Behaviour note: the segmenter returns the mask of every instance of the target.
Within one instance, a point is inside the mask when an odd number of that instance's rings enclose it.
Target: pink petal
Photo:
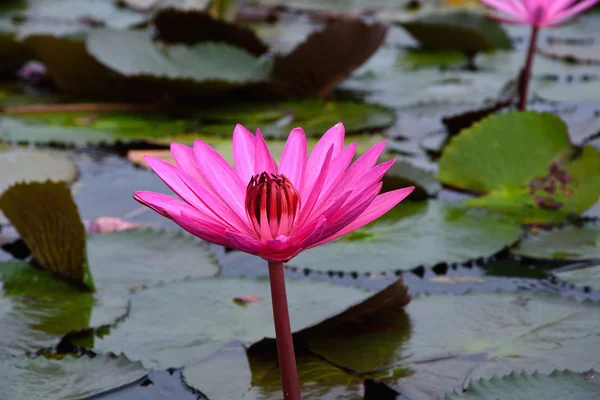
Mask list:
[[[184,183],[179,174],[184,172],[171,164],[161,159],[144,155],[144,159],[148,165],[163,181],[171,190],[189,204],[198,210],[208,215],[213,215],[212,211],[207,207],[189,187],[189,186]]]
[[[231,231],[226,231],[226,234],[232,244],[231,247],[236,249],[250,254],[259,255],[265,250],[265,244],[251,237]]]
[[[248,183],[254,173],[255,145],[255,137],[244,127],[240,124],[237,124],[234,130],[233,135],[232,148],[234,161],[236,172],[240,179],[244,183]]]
[[[279,173],[285,175],[297,189],[301,186],[304,178],[305,169],[307,157],[307,140],[304,131],[300,128],[296,128],[291,131],[284,148],[279,167]]]
[[[304,199],[301,196],[301,201],[305,201],[301,206],[300,213],[296,220],[294,231],[297,227],[301,227],[309,218],[312,211],[320,195],[324,183],[329,170],[333,151],[333,144],[326,154],[324,162],[319,171],[319,174],[311,190]]]
[[[384,193],[376,197],[373,201],[361,215],[338,232],[329,236],[310,247],[313,247],[334,240],[337,238],[362,227],[373,221],[389,211],[405,198],[414,190],[414,186],[404,188]]]
[[[206,189],[214,193],[212,186],[202,171],[195,159],[193,149],[189,146],[173,142],[171,145],[171,152],[178,167],[185,172],[202,185],[206,187]]]
[[[255,145],[255,149],[254,174],[261,174],[262,172],[266,172],[272,174],[277,173],[277,166],[269,151],[268,147],[259,129],[256,130]]]
[[[242,220],[246,220],[245,202],[246,188],[247,184],[244,184],[225,159],[208,144],[200,140],[194,141],[194,151],[196,160],[217,194],[235,211]]]
[[[356,151],[356,143],[352,143],[333,159],[322,189],[316,208],[328,198],[332,191],[337,185],[342,175],[345,173],[353,159]]]
[[[229,241],[225,235],[225,228],[220,224],[208,219],[194,208],[183,202],[170,196],[163,194],[150,192],[139,191],[135,192],[134,199],[173,221],[190,233],[204,240],[221,245],[231,247]],[[183,217],[182,213],[188,214],[188,217]],[[192,216],[193,222],[189,216]]]
[[[391,167],[395,163],[396,159],[393,159],[378,165],[370,170],[354,185],[352,194],[348,200],[348,202],[353,202],[353,200],[357,198],[364,189],[370,187],[375,183],[381,181],[385,174]]]
[[[564,10],[569,7],[578,0],[556,0],[549,5],[549,7],[548,5],[546,17],[550,19],[557,13]]]
[[[562,22],[569,18],[574,16],[597,4],[599,0],[583,0],[571,8],[565,11],[558,13],[554,15],[552,23],[555,24]]]
[[[493,8],[503,12],[510,15],[518,17],[520,15],[519,14],[515,9],[513,5],[503,0],[481,0],[482,2],[483,3]]]
[[[320,173],[327,154],[330,148],[334,149],[331,157],[335,158],[342,150],[344,145],[344,125],[340,122],[326,132],[313,149],[308,159],[306,166],[304,181],[301,187],[296,187],[300,192],[301,198],[306,198],[311,191]]]
[[[327,221],[325,217],[321,216],[317,221],[316,227],[312,231],[308,237],[302,241],[301,246],[302,249],[309,248],[313,244],[317,242],[324,236],[324,232],[327,224]]]

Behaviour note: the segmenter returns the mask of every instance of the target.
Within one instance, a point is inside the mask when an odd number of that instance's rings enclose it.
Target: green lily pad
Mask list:
[[[554,274],[560,279],[567,282],[577,285],[591,287],[595,289],[600,289],[600,265],[593,266],[589,266],[568,271],[558,272]]]
[[[167,48],[154,44],[148,32],[140,31],[95,30],[89,35],[86,41],[86,50],[101,63],[116,72],[124,76],[145,76],[159,79],[187,81],[191,84],[199,82],[221,82],[227,84],[242,84],[265,81],[268,77],[272,66],[270,61],[264,62],[242,49],[223,43],[214,43],[206,42],[191,46],[172,45]]]
[[[460,262],[477,257],[490,255],[515,242],[520,236],[520,226],[501,221],[494,216],[480,212],[475,212],[456,205],[435,201],[427,202],[403,202],[375,223],[351,233],[333,242],[316,247],[302,253],[290,261],[290,265],[303,268],[365,273],[385,271],[408,270],[418,265],[442,262]]]
[[[7,146],[5,147],[0,147],[0,194],[10,186],[18,182],[42,181],[51,180],[56,181],[71,182],[75,180],[77,176],[77,169],[73,161],[68,157],[60,153],[41,150],[27,149]]]
[[[578,374],[567,371],[554,371],[550,376],[536,372],[532,374],[521,372],[513,372],[509,375],[502,377],[495,377],[471,382],[468,389],[463,393],[446,394],[445,400],[488,400],[506,398],[517,400],[533,400],[537,399],[560,400],[568,398],[573,399],[592,399],[600,396],[600,381],[594,371],[582,374]]]
[[[32,359],[23,357],[15,360],[0,362],[0,385],[3,389],[3,400],[19,400],[29,398],[52,400],[75,400],[87,398],[96,394],[113,389],[132,382],[144,376],[148,371],[139,363],[132,363],[122,356],[107,355],[91,357],[85,356],[78,358],[67,356],[59,360],[47,359],[43,357]]]
[[[534,258],[549,259],[581,260],[590,259],[600,259],[600,224],[593,222],[585,224],[581,227],[570,225],[565,226],[561,228],[555,228],[549,231],[543,230],[535,234],[530,234],[524,238],[512,252],[521,255]]]
[[[485,195],[465,201],[468,206],[487,208],[508,216],[520,222],[560,222],[570,214],[579,214],[594,204],[600,195],[600,154],[591,146],[585,146],[578,156],[569,141],[566,125],[554,114],[529,112],[511,112],[506,114],[490,116],[454,137],[443,153],[437,178],[446,185],[481,193]]]
[[[600,344],[600,337],[595,334],[600,326],[600,305],[593,303],[584,303],[556,296],[518,292],[514,293],[469,293],[461,296],[439,295],[422,295],[415,298],[402,310],[389,309],[376,320],[377,324],[365,322],[333,328],[320,336],[306,337],[308,349],[337,366],[352,371],[378,370],[387,369],[391,376],[378,378],[410,399],[437,398],[456,389],[461,389],[465,381],[507,374],[514,370],[537,370],[547,374],[558,368],[567,368],[577,373],[599,368],[600,361],[593,349]],[[409,369],[409,373],[397,377],[397,368]],[[375,325],[378,329],[366,329]]]
[[[19,183],[10,187],[0,197],[0,208],[16,229],[24,242],[31,251],[39,265],[57,274],[78,284],[82,284],[90,290],[94,290],[94,284],[87,265],[85,242],[85,229],[79,215],[78,209],[73,199],[70,189],[63,182],[45,182]]]
[[[464,54],[458,51],[450,49],[444,49],[436,51],[428,51],[421,49],[409,49],[401,58],[401,63],[410,68],[418,68],[435,66],[446,67],[459,65],[466,62],[466,59]]]
[[[58,344],[62,336],[70,332],[95,327],[110,325],[127,313],[128,306],[126,301],[116,297],[108,298],[95,297],[91,293],[82,291],[56,279],[50,272],[37,269],[23,262],[0,263],[0,280],[1,284],[0,299],[0,358],[5,359],[8,355],[17,356]]]
[[[206,136],[206,141],[218,141],[220,138],[209,136],[221,136],[230,141],[235,124],[242,123],[250,130],[260,128],[263,135],[268,138],[286,139],[291,129],[301,126],[309,136],[320,137],[332,126],[341,121],[345,124],[347,135],[381,130],[393,125],[396,116],[393,110],[378,105],[347,102],[302,101],[295,102],[264,103],[204,108],[198,111],[183,111],[180,117],[172,117],[165,113],[157,112],[72,112],[27,114],[27,116],[0,116],[0,140],[40,143],[63,143],[81,146],[91,143],[106,143],[144,141],[168,145],[173,141],[188,143]],[[365,141],[369,140],[368,135],[364,135]]]
[[[98,292],[105,293],[126,293],[131,290],[156,286],[162,283],[167,283],[192,278],[201,278],[214,276],[220,271],[216,260],[205,243],[190,235],[176,232],[145,230],[136,231],[127,231],[89,235],[87,242],[87,254],[90,267]]]
[[[449,49],[471,54],[483,51],[489,51],[497,49],[512,49],[512,42],[506,33],[497,22],[491,20],[482,14],[476,14],[463,11],[434,13],[422,15],[408,21],[396,22],[409,32],[420,43],[423,48],[432,49]]]
[[[228,343],[236,340],[246,344],[254,343],[265,337],[274,337],[272,307],[268,280],[213,278],[179,282],[136,293],[131,296],[131,310],[128,318],[107,336],[95,340],[94,351],[122,353],[132,360],[141,360],[146,366],[171,367],[181,367],[195,360],[201,360],[218,350]],[[286,283],[293,332],[317,323],[366,298],[370,295],[358,289],[335,286],[324,283],[290,280]],[[260,297],[260,301],[240,306],[233,300],[248,294]]]

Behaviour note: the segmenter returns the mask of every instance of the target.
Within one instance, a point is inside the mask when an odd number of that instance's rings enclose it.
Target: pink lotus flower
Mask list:
[[[537,27],[549,27],[556,26],[564,22],[568,19],[582,12],[596,4],[599,0],[584,0],[580,1],[574,0],[480,0],[485,4],[501,12],[501,15],[493,15],[492,17],[501,21],[509,23],[529,25]]]
[[[339,123],[325,133],[308,158],[306,137],[301,127],[292,130],[285,146],[279,166],[274,160],[259,130],[253,135],[241,125],[236,126],[233,135],[233,152],[235,168],[205,142],[197,140],[192,148],[172,142],[171,149],[177,167],[154,157],[144,157],[148,164],[159,176],[183,201],[164,194],[149,192],[134,192],[136,200],[175,222],[190,233],[204,240],[259,256],[270,261],[288,261],[302,251],[330,241],[359,228],[378,218],[395,206],[413,191],[413,186],[381,194],[381,179],[395,160],[375,165],[386,143],[377,144],[352,163],[356,148],[355,142],[344,148],[344,126]]]

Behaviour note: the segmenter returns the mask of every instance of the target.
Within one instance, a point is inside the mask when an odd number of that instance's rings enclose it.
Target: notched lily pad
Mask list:
[[[477,381],[471,381],[469,386],[464,393],[458,393],[446,394],[445,400],[488,400],[502,398],[510,398],[516,400],[526,400],[539,399],[558,400],[569,398],[591,399],[600,396],[600,382],[595,371],[577,374],[567,370],[563,371],[556,370],[550,376],[537,372],[530,374],[523,372],[513,372],[509,375],[501,377],[494,377],[490,379],[481,379]]]
[[[44,183],[37,182],[16,184],[4,192],[0,198],[0,209],[12,223],[27,246],[31,251],[39,265],[63,277],[84,285],[93,291],[94,285],[87,264],[86,256],[85,229],[81,221],[77,206],[73,200],[71,192],[64,183],[57,183],[48,181]]]
[[[144,376],[148,371],[139,363],[130,362],[123,356],[103,355],[93,357],[87,356],[77,357],[67,356],[59,360],[47,359],[43,357],[38,357],[34,359],[23,357],[9,361],[3,360],[0,364],[0,385],[3,389],[3,400],[17,400],[27,398],[35,398],[51,400],[76,400],[90,397],[99,393],[113,389],[132,382]]]
[[[449,11],[420,15],[409,21],[398,21],[397,23],[409,32],[420,43],[423,48],[432,49],[453,49],[471,55],[483,51],[489,51],[497,49],[512,49],[512,42],[506,33],[497,22],[491,20],[482,14],[476,14],[463,11]]]
[[[443,184],[484,194],[483,196],[465,201],[468,206],[487,208],[503,214],[519,222],[530,223],[538,222],[545,223],[563,221],[569,214],[580,214],[596,202],[600,194],[600,154],[591,146],[585,146],[579,154],[569,142],[566,125],[560,118],[548,113],[539,114],[534,112],[511,112],[506,114],[494,115],[485,119],[454,137],[443,152],[437,177]]]
[[[541,230],[535,234],[530,234],[525,237],[512,252],[516,254],[533,258],[546,259],[578,260],[595,259],[600,259],[600,223],[595,221],[586,223],[581,226],[571,225],[571,224],[549,230]]]
[[[520,226],[499,220],[497,217],[481,212],[475,212],[453,204],[431,200],[427,202],[403,202],[379,220],[365,227],[351,233],[333,242],[322,245],[304,252],[289,262],[291,266],[316,270],[328,270],[360,273],[402,270],[408,270],[418,265],[445,262],[458,262],[495,253],[516,241],[520,235]]]

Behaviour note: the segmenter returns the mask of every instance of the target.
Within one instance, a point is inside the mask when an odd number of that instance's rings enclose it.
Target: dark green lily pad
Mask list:
[[[129,290],[152,287],[162,283],[174,282],[188,278],[202,278],[216,275],[220,271],[216,260],[205,243],[190,235],[177,232],[143,230],[89,235],[87,242],[87,252],[89,265],[98,291],[102,293],[125,293]]]
[[[409,186],[415,186],[415,190],[411,195],[411,200],[423,200],[429,197],[433,197],[441,190],[441,186],[431,173],[419,168],[404,160],[397,160],[387,172],[383,179],[383,185],[382,192],[385,192]]]
[[[569,142],[566,125],[558,117],[548,113],[539,114],[534,112],[512,112],[505,114],[489,116],[453,138],[442,154],[438,178],[443,184],[484,194],[483,196],[465,201],[468,206],[487,208],[506,215],[519,222],[529,223],[538,222],[560,222],[570,214],[579,214],[594,204],[600,195],[600,154],[591,146],[585,146],[579,155]]]
[[[497,49],[512,49],[512,42],[500,25],[483,14],[476,14],[463,11],[453,11],[451,12],[432,13],[419,16],[409,21],[396,22],[409,32],[420,43],[423,48],[432,49],[452,49],[468,54],[472,54],[483,51],[489,51]]]
[[[375,223],[347,235],[331,243],[325,244],[304,252],[290,261],[290,265],[314,270],[355,271],[359,273],[402,270],[408,270],[418,265],[442,262],[459,262],[478,257],[492,254],[511,244],[520,237],[520,226],[501,221],[494,216],[480,212],[474,212],[459,206],[436,201],[428,202],[403,202]]]
[[[105,298],[95,297],[91,293],[83,291],[55,278],[50,272],[37,269],[23,262],[0,263],[0,280],[2,287],[0,294],[0,358],[6,360],[9,355],[20,356],[27,352],[34,352],[40,349],[57,345],[62,336],[72,331],[77,331],[88,328],[110,325],[127,313],[127,302],[119,297]]]
[[[466,59],[464,54],[458,51],[450,49],[444,49],[436,51],[428,51],[421,49],[409,49],[401,58],[401,63],[410,68],[418,68],[435,66],[446,67],[459,65],[466,62]]]
[[[584,224],[582,227],[570,225],[559,228],[555,228],[549,231],[543,230],[535,234],[530,234],[524,238],[512,252],[521,255],[534,258],[549,259],[581,260],[590,259],[600,259],[600,224],[593,222]]]
[[[560,400],[567,398],[574,399],[589,399],[600,397],[600,381],[594,371],[582,374],[578,374],[568,371],[554,371],[550,376],[536,372],[532,374],[524,372],[513,372],[509,375],[501,377],[495,377],[471,382],[468,389],[463,393],[446,394],[445,400],[489,400],[503,398],[508,398],[516,400],[533,400],[537,399]]]
[[[75,180],[77,176],[77,169],[73,161],[68,157],[60,153],[41,150],[37,150],[6,146],[0,146],[0,194],[11,185],[18,182],[42,181],[51,180],[56,181],[71,182]]]
[[[123,356],[101,355],[93,357],[83,356],[78,358],[67,356],[59,360],[47,359],[43,357],[32,359],[24,357],[0,362],[0,385],[3,389],[2,395],[4,400],[19,400],[29,398],[52,400],[75,400],[87,398],[96,394],[122,386],[143,377],[148,371],[139,363],[132,363]]]
[[[123,353],[132,360],[141,360],[146,366],[171,367],[181,367],[195,360],[201,360],[218,350],[228,343],[236,340],[246,344],[254,343],[265,337],[274,337],[273,319],[269,284],[267,280],[214,278],[179,282],[136,293],[131,296],[132,305],[129,317],[107,336],[95,340],[94,351],[102,353],[110,352]],[[317,323],[367,298],[369,294],[357,289],[330,285],[325,283],[289,280],[287,284],[288,301],[290,308],[292,330],[297,331]],[[233,300],[248,294],[259,296],[260,301],[240,306]]]
[[[179,117],[173,117],[161,112],[70,112],[29,114],[23,117],[11,116],[0,116],[0,140],[40,143],[63,143],[81,146],[90,143],[105,143],[146,141],[168,145],[173,141],[191,143],[196,139],[206,137],[206,141],[220,141],[216,137],[211,139],[210,136],[219,136],[230,139],[236,123],[243,123],[249,130],[260,128],[263,135],[268,138],[286,139],[291,129],[301,126],[309,136],[320,137],[332,126],[341,121],[345,124],[347,134],[377,131],[387,128],[394,123],[395,115],[393,110],[377,105],[346,102],[302,101],[298,102],[265,103],[203,108],[198,111],[185,112]],[[368,135],[363,137],[369,142]]]
[[[558,272],[554,274],[560,279],[567,282],[577,285],[582,286],[587,286],[596,289],[600,289],[600,265],[596,265],[594,266],[589,266],[568,271]]]

